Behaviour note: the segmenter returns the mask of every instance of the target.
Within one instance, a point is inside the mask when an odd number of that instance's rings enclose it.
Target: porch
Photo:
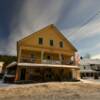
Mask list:
[[[25,82],[29,81],[34,82],[38,82],[53,81],[75,81],[80,80],[80,71],[78,66],[64,65],[57,65],[51,64],[53,65],[49,64],[40,64],[24,63],[18,63],[18,67],[16,75],[16,77],[15,81],[17,82],[20,81],[18,82],[25,81],[23,82],[27,81]]]
[[[56,51],[58,52],[44,50],[40,51],[38,51],[32,50],[34,51],[28,50],[22,50],[21,53],[21,55],[19,59],[20,59],[19,62],[24,63],[34,63],[41,64],[39,63],[46,64],[57,64],[70,65],[74,65],[75,64],[74,60],[75,59],[70,59],[73,57],[74,58],[73,55],[74,54],[69,54],[64,52],[60,52]]]

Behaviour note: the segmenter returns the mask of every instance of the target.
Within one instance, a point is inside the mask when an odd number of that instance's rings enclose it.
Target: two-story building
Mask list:
[[[100,59],[84,59],[80,60],[80,72],[81,78],[95,78],[96,79],[97,77],[97,80],[100,76]]]
[[[43,81],[60,80],[79,80],[80,78],[80,70],[78,66],[77,66],[74,57],[75,59],[75,52],[77,52],[76,48],[70,43],[68,39],[66,39],[60,31],[53,25],[50,25],[22,39],[17,42],[17,54],[18,60],[15,66],[17,66],[16,71],[15,80],[14,80],[15,82],[20,81],[29,81],[27,80],[36,81]]]

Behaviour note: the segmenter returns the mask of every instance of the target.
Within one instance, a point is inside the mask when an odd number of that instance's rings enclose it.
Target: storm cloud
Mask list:
[[[0,44],[0,51],[5,54],[16,54],[16,41],[17,41],[26,36],[50,24],[55,24],[66,37],[76,46],[79,51],[81,55],[85,55],[87,53],[91,53],[92,56],[94,56],[98,54],[100,54],[100,48],[99,44],[100,40],[100,15],[99,13],[100,9],[100,0],[13,0],[9,0],[9,2],[5,2],[7,3],[5,8],[1,9],[0,12],[3,11],[1,14],[2,14],[2,18],[0,18],[0,22],[1,20],[3,24],[0,24],[0,35],[1,33],[0,38],[2,42]],[[5,23],[3,17],[3,16],[5,16]],[[4,14],[4,13],[8,12],[10,13]],[[4,3],[1,5],[5,5],[5,3]],[[0,2],[4,1],[2,0],[1,0]],[[5,1],[7,1],[7,0],[3,0]],[[8,43],[8,45],[5,44]],[[92,38],[92,42],[91,40]]]

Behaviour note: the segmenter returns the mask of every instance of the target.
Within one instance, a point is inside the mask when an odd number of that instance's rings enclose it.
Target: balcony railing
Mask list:
[[[42,60],[42,63],[45,64],[61,64],[61,61],[57,60]]]
[[[27,57],[22,57],[20,60],[20,62],[31,63],[40,63],[41,61],[41,59],[36,59],[29,57],[25,58]]]
[[[20,62],[31,63],[37,63],[50,64],[61,64],[68,65],[72,65],[74,64],[69,61],[65,61],[55,60],[51,60],[43,59],[42,62],[40,58],[36,59],[31,58],[27,57],[26,59],[26,57],[22,57],[20,60]]]

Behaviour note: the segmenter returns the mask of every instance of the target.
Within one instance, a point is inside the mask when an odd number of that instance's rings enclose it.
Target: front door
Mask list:
[[[21,69],[20,81],[21,80],[25,80],[25,77],[26,69],[25,68]]]

